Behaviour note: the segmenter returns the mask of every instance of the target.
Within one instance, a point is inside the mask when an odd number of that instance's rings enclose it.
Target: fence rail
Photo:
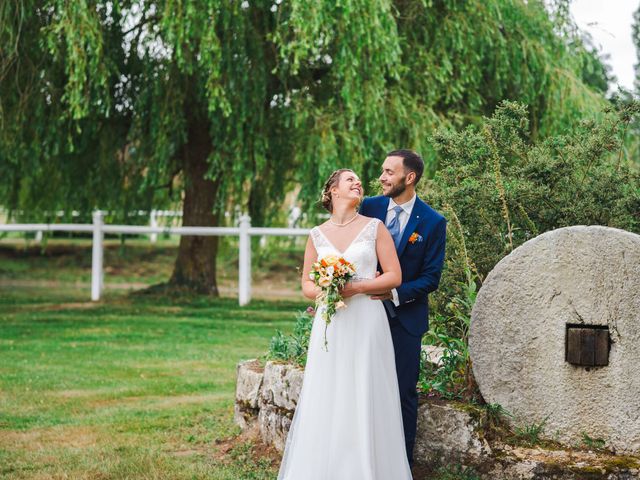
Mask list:
[[[92,266],[91,301],[100,301],[104,283],[104,272],[103,267],[104,249],[103,242],[105,233],[120,234],[143,234],[156,235],[160,233],[195,236],[239,236],[239,263],[238,298],[240,306],[247,305],[251,299],[251,236],[305,236],[309,235],[309,229],[291,228],[252,227],[250,217],[245,215],[240,218],[238,227],[168,227],[148,226],[116,225],[104,224],[104,216],[102,212],[96,210],[93,214],[93,224],[12,224],[0,225],[0,232],[50,232],[54,231],[71,232],[92,232]]]

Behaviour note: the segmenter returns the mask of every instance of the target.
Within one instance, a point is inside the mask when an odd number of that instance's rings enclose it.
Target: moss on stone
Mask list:
[[[623,470],[640,469],[640,458],[632,456],[612,456],[605,459],[604,466],[608,471]]]

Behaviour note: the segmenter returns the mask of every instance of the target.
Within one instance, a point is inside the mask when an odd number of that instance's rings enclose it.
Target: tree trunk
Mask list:
[[[208,167],[207,159],[212,149],[211,138],[208,130],[209,124],[205,117],[199,118],[191,112],[189,119],[187,142],[182,148],[181,154],[185,181],[185,189],[182,226],[217,226],[220,215],[214,211],[214,205],[220,184],[220,179],[211,180],[205,177]],[[182,235],[180,241],[179,250],[170,283],[172,285],[199,293],[215,296],[219,295],[216,278],[216,258],[218,247],[218,236],[186,236]]]

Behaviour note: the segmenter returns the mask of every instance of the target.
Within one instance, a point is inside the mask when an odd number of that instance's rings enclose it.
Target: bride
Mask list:
[[[306,298],[315,299],[320,290],[309,277],[312,264],[320,258],[330,254],[341,256],[356,266],[356,277],[342,292],[347,307],[338,310],[328,327],[326,335],[328,346],[325,350],[324,337],[325,324],[318,310],[313,323],[302,390],[286,443],[278,480],[403,480],[412,478],[406,453],[393,345],[387,317],[382,302],[370,299],[370,295],[388,291],[401,283],[401,270],[392,237],[380,220],[359,215],[356,210],[362,198],[362,185],[356,174],[349,169],[339,169],[330,176],[323,189],[322,204],[332,214],[328,221],[312,229],[305,251],[302,289]],[[378,262],[384,273],[376,277]]]

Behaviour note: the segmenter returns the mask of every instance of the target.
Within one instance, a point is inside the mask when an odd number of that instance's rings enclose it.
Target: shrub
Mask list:
[[[471,311],[475,301],[477,292],[476,279],[470,270],[466,269],[466,281],[459,286],[461,293],[456,293],[450,300],[445,309],[445,315],[438,317],[438,321],[432,323],[432,327],[426,335],[426,343],[440,346],[444,348],[440,363],[437,367],[427,361],[424,352],[419,383],[420,390],[426,393],[432,391],[438,392],[442,397],[451,399],[472,400],[479,398],[471,369],[471,362],[468,347],[468,339]]]
[[[278,360],[295,363],[303,367],[305,366],[311,330],[315,313],[314,308],[310,307],[306,310],[297,312],[296,316],[296,320],[292,334],[286,335],[277,329],[275,336],[271,340],[267,355],[267,359]]]
[[[443,272],[441,287],[432,297],[432,323],[436,324],[446,316],[444,311],[451,298],[460,294],[468,268],[475,272],[480,282],[501,258],[526,241],[548,230],[571,225],[605,225],[640,233],[640,176],[630,168],[631,163],[625,158],[623,141],[627,127],[640,111],[640,103],[631,101],[604,112],[598,120],[585,121],[566,134],[535,140],[529,138],[528,107],[514,102],[503,102],[492,115],[477,126],[471,126],[461,131],[439,130],[432,139],[440,159],[440,167],[433,180],[424,182],[420,195],[449,219],[446,267]]]

